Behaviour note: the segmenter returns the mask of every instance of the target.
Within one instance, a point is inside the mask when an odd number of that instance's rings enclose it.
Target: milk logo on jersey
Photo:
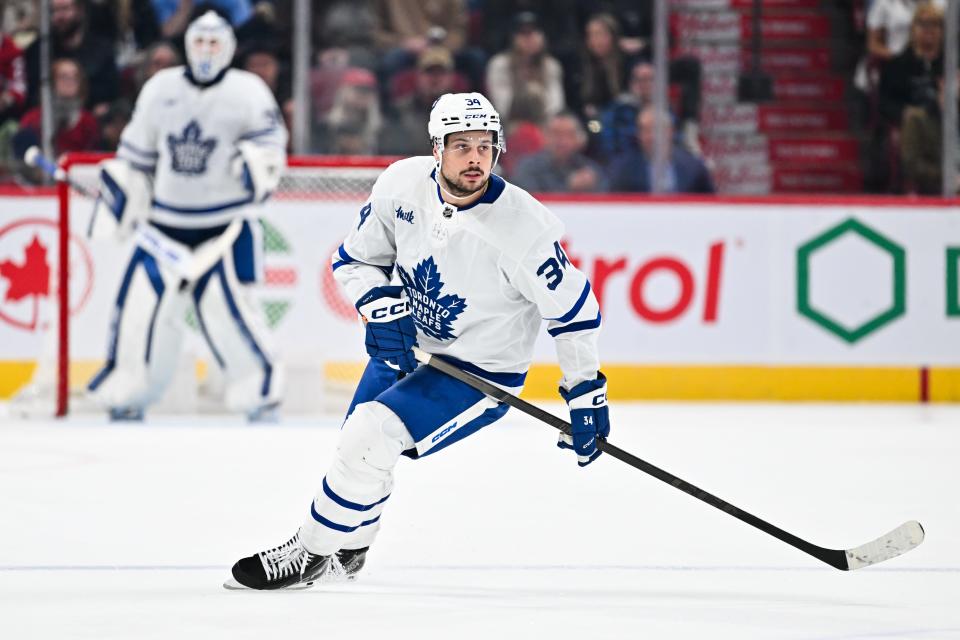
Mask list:
[[[466,299],[452,293],[442,295],[444,286],[439,270],[433,258],[429,257],[415,266],[411,275],[401,266],[397,265],[398,272],[406,290],[416,324],[427,336],[439,340],[448,340],[457,338],[452,329],[453,323],[467,306]]]
[[[414,220],[414,212],[412,209],[409,211],[403,211],[401,207],[398,206],[395,211],[397,219],[413,224]]]
[[[196,120],[191,120],[184,129],[179,137],[172,134],[168,135],[167,142],[170,149],[173,171],[178,173],[193,174],[202,174],[206,172],[208,159],[217,144],[217,140],[213,138],[203,139],[201,128]]]

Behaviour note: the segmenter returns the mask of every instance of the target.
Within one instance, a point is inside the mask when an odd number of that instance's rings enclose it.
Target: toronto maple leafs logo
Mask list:
[[[411,275],[401,266],[397,265],[398,272],[406,290],[416,324],[427,336],[439,340],[449,340],[457,338],[452,329],[453,323],[467,306],[466,299],[452,293],[441,295],[444,285],[438,268],[432,256],[416,264]]]
[[[191,174],[202,174],[206,172],[208,158],[216,146],[217,142],[215,138],[202,139],[202,130],[196,120],[191,120],[185,128],[179,137],[171,134],[167,136],[167,141],[171,154],[173,172]]]

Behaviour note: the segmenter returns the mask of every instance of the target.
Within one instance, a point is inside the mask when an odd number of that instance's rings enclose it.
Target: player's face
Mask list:
[[[454,195],[464,197],[477,192],[485,185],[492,169],[495,151],[492,133],[483,131],[452,133],[445,142],[441,169],[442,175]]]

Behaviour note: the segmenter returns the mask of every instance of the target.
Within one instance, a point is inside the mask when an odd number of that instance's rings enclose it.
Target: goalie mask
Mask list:
[[[185,35],[185,43],[186,55],[192,76],[198,83],[211,83],[231,64],[236,46],[236,41],[231,25],[214,11],[208,11],[190,23]]]
[[[428,125],[428,133],[432,143],[436,146],[442,158],[446,138],[449,134],[464,131],[491,131],[494,137],[494,145],[499,155],[507,150],[499,115],[488,99],[479,93],[457,93],[455,94],[445,94],[436,100],[432,107]]]

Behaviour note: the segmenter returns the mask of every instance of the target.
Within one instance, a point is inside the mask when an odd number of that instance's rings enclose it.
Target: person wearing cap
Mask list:
[[[397,102],[390,117],[390,126],[385,128],[381,137],[381,153],[389,155],[409,155],[430,153],[431,147],[419,133],[422,129],[422,123],[429,118],[431,106],[442,95],[454,90],[456,83],[453,57],[449,50],[443,47],[432,47],[423,51],[418,58],[413,93]]]
[[[518,93],[534,89],[543,93],[545,112],[548,117],[563,111],[565,104],[562,66],[548,53],[544,33],[535,14],[527,11],[515,15],[513,22],[513,32],[511,48],[492,57],[486,70],[486,83],[491,102],[509,123],[512,101]]]

